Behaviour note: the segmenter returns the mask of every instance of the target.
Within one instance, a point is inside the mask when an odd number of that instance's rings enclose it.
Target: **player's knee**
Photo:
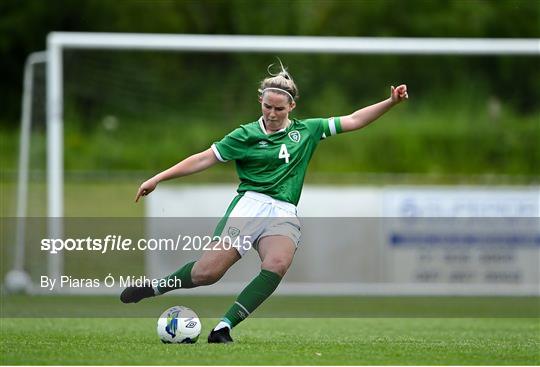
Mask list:
[[[265,260],[262,264],[262,269],[270,271],[275,273],[283,277],[287,271],[290,265],[290,261],[288,259],[276,257],[277,258],[265,259]]]
[[[204,266],[197,266],[192,273],[192,280],[194,284],[201,285],[210,285],[215,283],[221,278],[223,274],[219,271],[212,267],[202,265]]]

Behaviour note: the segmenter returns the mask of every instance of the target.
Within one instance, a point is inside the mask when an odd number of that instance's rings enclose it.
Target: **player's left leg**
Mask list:
[[[260,238],[257,249],[262,262],[261,267],[261,271],[244,289],[240,294],[236,301],[226,313],[221,322],[213,329],[208,338],[209,343],[224,343],[233,341],[228,331],[242,321],[247,317],[275,291],[281,280],[291,265],[297,247],[291,238],[281,235],[272,235]]]

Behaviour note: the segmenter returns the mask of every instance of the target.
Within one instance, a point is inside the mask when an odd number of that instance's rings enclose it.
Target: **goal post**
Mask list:
[[[279,36],[196,35],[195,35],[154,34],[51,32],[47,39],[47,113],[48,141],[47,148],[48,160],[48,217],[63,217],[63,92],[62,88],[63,50],[68,48],[79,49],[155,50],[169,51],[240,52],[324,53],[420,55],[436,54],[457,55],[540,55],[540,39],[471,39],[449,38],[388,38],[338,37]],[[50,233],[57,235],[62,233],[61,227],[54,226]]]
[[[30,147],[32,116],[32,109],[34,85],[34,72],[36,65],[46,63],[47,59],[47,53],[43,51],[31,53],[25,63],[23,79],[23,91],[21,109],[21,128],[19,144],[19,152],[17,185],[16,216],[17,220],[15,238],[15,244],[12,268],[6,275],[6,284],[9,290],[14,291],[22,291],[27,290],[30,285],[31,281],[28,275],[24,269],[26,222],[24,218],[27,216],[29,171],[30,161]]]

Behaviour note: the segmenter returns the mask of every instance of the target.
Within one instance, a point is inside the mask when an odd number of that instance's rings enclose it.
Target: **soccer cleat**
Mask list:
[[[216,331],[212,330],[209,335],[208,338],[208,343],[231,343],[234,341],[233,340],[230,335],[230,329],[226,327],[225,327]]]
[[[124,289],[120,296],[120,300],[124,303],[136,303],[145,298],[154,297],[155,295],[154,290],[149,284],[142,287],[131,286]]]

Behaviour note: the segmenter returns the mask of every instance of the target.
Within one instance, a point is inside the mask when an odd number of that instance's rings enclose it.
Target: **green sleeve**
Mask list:
[[[340,117],[332,117],[330,118],[318,118],[306,120],[307,125],[313,135],[315,139],[324,139],[328,137],[336,135],[342,132]]]
[[[245,144],[247,135],[245,130],[243,127],[239,127],[227,135],[221,140],[219,142],[215,142],[211,147],[219,161],[225,162],[231,160],[238,160],[244,158],[246,150],[246,144]]]
[[[325,138],[336,135],[342,132],[340,117],[333,117],[326,119],[322,119],[323,129],[323,134],[322,138]]]

